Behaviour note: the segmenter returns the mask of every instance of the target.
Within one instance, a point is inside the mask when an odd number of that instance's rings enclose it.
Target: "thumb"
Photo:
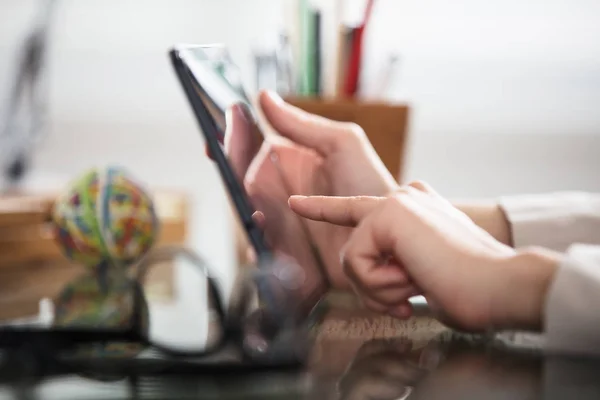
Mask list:
[[[291,196],[288,202],[291,209],[300,216],[311,220],[327,222],[338,225],[347,226],[356,226],[361,220],[378,206],[386,198],[380,197],[363,196],[347,197],[313,196]]]
[[[323,156],[330,154],[341,144],[352,130],[348,123],[340,122],[332,120],[307,112],[284,101],[274,92],[266,91],[262,91],[259,97],[259,103],[265,117],[275,130],[282,136],[297,144],[308,148],[315,151]]]

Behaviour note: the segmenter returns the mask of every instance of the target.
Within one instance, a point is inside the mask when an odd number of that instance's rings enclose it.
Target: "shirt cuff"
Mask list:
[[[554,352],[563,352],[593,354],[600,354],[600,279],[600,246],[574,245],[569,250],[558,269],[548,292],[545,307],[545,337],[547,350]]]
[[[526,195],[501,198],[500,204],[511,226],[514,247],[540,246],[559,252],[565,252],[573,243],[600,244],[600,237],[597,233],[600,229],[600,196],[579,192],[565,192],[552,194],[536,195]]]

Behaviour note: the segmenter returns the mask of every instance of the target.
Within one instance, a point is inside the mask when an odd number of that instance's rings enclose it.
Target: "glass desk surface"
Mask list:
[[[144,399],[371,399],[385,400],[408,399],[548,399],[561,398],[600,399],[600,382],[597,378],[600,370],[600,360],[569,358],[545,358],[532,346],[513,346],[484,335],[463,335],[449,330],[426,315],[421,315],[404,322],[362,311],[335,308],[330,310],[315,333],[316,337],[311,351],[309,364],[304,369],[244,371],[224,368],[179,366],[169,369],[165,360],[154,358],[149,354],[144,357],[146,364],[140,373],[121,380],[101,381],[75,375],[49,379],[32,385],[24,378],[17,383],[7,378],[6,371],[0,371],[0,399]]]

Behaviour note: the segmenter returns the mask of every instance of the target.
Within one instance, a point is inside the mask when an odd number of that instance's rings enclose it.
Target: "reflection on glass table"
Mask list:
[[[461,399],[524,399],[537,398],[542,392],[542,368],[545,360],[533,352],[515,352],[481,338],[471,337],[448,332],[439,336],[422,347],[415,348],[409,339],[376,339],[365,343],[360,349],[337,385],[339,400],[359,400],[374,399],[384,400],[411,399],[442,399],[446,400]]]

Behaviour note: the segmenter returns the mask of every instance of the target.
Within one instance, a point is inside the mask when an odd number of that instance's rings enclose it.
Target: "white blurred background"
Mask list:
[[[424,179],[449,197],[491,197],[505,194],[573,189],[600,191],[600,113],[596,109],[600,104],[600,3],[596,0],[379,0],[375,9],[366,44],[364,82],[372,82],[389,52],[397,52],[401,58],[399,76],[389,93],[391,100],[407,101],[414,107],[405,177]],[[61,0],[51,34],[50,75],[50,131],[37,150],[28,185],[40,188],[61,184],[87,167],[114,163],[126,166],[138,177],[153,186],[183,188],[193,199],[193,224],[191,245],[219,268],[224,287],[230,287],[234,258],[226,199],[215,168],[205,158],[200,135],[165,55],[170,45],[177,42],[226,43],[250,87],[254,82],[253,48],[272,38],[284,24],[284,0]],[[35,13],[36,0],[0,0],[0,95],[5,99],[15,64],[17,47]],[[178,276],[180,296],[191,301],[201,301],[200,279],[183,271]]]

